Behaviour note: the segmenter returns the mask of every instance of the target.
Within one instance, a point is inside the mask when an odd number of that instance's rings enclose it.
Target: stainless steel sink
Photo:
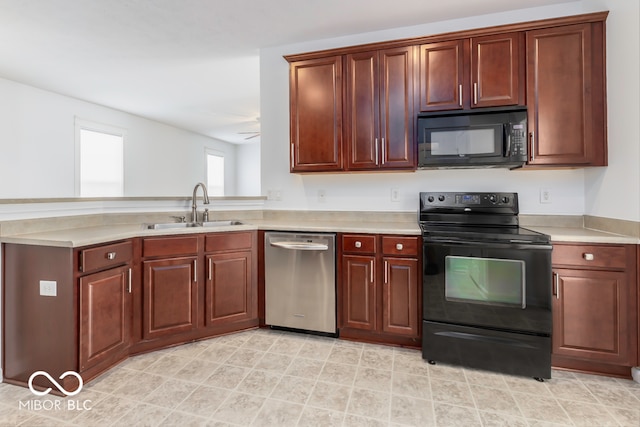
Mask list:
[[[201,223],[187,222],[183,222],[179,223],[175,222],[173,223],[160,223],[144,224],[144,229],[177,229],[182,228],[201,227]]]
[[[207,221],[200,224],[204,227],[212,227],[225,226],[242,225],[243,223],[239,221],[235,220],[219,220],[215,221]]]
[[[242,225],[242,222],[235,220],[217,220],[219,221],[196,222],[183,222],[161,223],[145,223],[143,226],[144,229],[177,229],[197,227],[218,227],[223,226]]]

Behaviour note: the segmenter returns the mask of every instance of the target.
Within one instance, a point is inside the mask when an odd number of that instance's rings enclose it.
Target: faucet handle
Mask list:
[[[182,223],[186,222],[186,217],[184,216],[172,216],[170,217],[176,219],[178,223]]]
[[[208,208],[204,210],[203,217],[203,222],[208,222],[209,220],[209,210]]]

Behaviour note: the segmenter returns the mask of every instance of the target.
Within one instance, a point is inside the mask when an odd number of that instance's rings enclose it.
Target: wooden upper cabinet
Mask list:
[[[524,33],[519,32],[471,38],[471,84],[470,91],[472,108],[515,105],[523,105],[525,101],[525,68]]]
[[[347,166],[348,170],[387,168],[415,168],[413,136],[413,66],[414,48],[410,46],[393,49],[355,53],[346,56],[346,100],[346,127]]]
[[[439,111],[524,104],[524,36],[522,32],[516,32],[481,37],[425,44],[420,47],[420,111]]]
[[[529,164],[538,165],[594,166],[603,166],[607,164],[605,119],[606,115],[605,99],[604,26],[603,21],[537,30],[527,32],[527,89],[530,154]]]
[[[338,55],[319,59],[314,59],[290,63],[290,140],[291,172],[307,172],[337,170],[343,169],[342,148],[342,56]]]
[[[436,111],[460,109],[464,108],[464,92],[465,80],[465,50],[468,51],[468,40],[454,40],[442,42],[431,43],[420,46],[420,111]]]

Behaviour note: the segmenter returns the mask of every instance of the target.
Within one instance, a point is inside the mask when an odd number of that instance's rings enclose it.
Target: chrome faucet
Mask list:
[[[204,204],[209,204],[210,202],[209,200],[207,188],[205,184],[201,182],[199,182],[194,188],[193,192],[192,201],[192,222],[197,222],[197,212],[196,195],[198,187],[202,187],[203,192]]]

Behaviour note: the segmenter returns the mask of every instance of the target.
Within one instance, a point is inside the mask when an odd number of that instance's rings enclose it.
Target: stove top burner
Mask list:
[[[549,244],[550,240],[549,236],[519,226],[518,212],[518,193],[484,193],[420,192],[420,199],[419,223],[422,230],[423,238],[429,241],[462,241]]]

